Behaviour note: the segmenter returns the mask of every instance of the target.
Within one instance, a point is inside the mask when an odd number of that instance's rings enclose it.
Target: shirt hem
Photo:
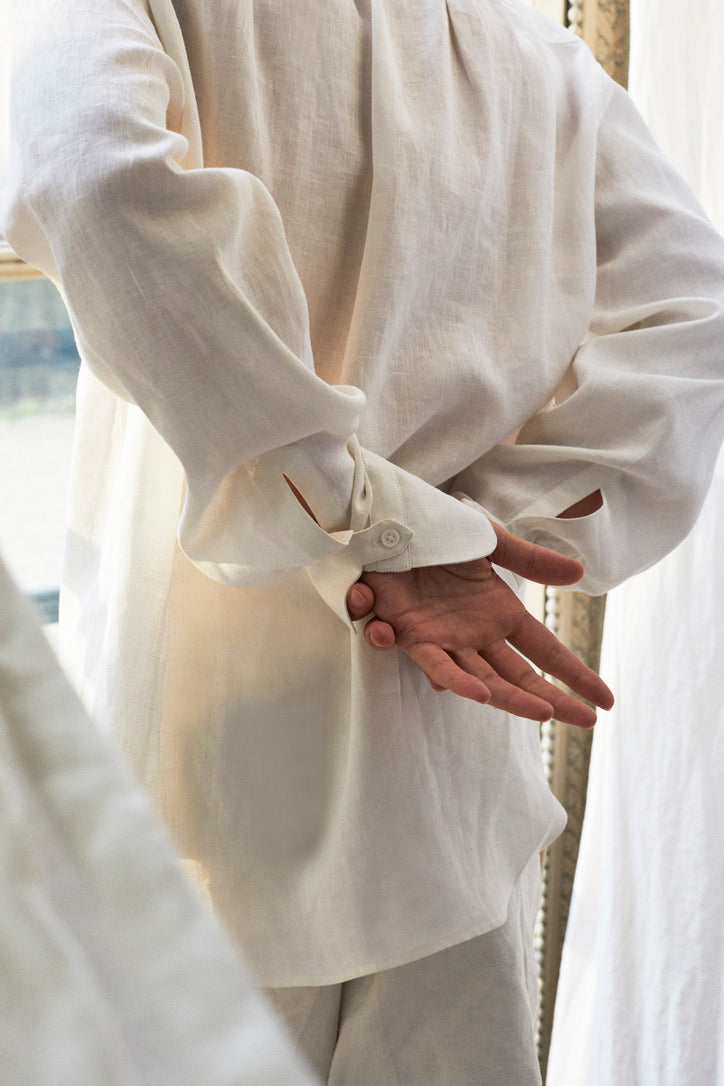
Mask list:
[[[285,973],[283,979],[262,968],[251,958],[250,964],[262,986],[268,988],[319,987],[342,983],[375,973],[381,973],[439,953],[456,945],[492,932],[504,924],[507,918],[511,895],[532,857],[546,848],[559,836],[565,825],[565,818],[561,819],[562,808],[559,808],[551,818],[545,830],[540,836],[538,842],[520,866],[516,865],[502,909],[489,914],[487,919],[483,919],[407,949],[394,956],[383,955],[380,959],[369,959],[362,965],[315,975],[313,979],[303,973],[291,974]]]

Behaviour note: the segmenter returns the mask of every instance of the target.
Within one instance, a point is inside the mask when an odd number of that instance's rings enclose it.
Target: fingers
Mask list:
[[[508,653],[520,662],[520,668],[515,671],[515,681],[509,681],[496,672],[490,664],[473,651],[457,654],[454,660],[445,651],[434,645],[417,645],[405,651],[424,671],[434,691],[447,690],[455,694],[539,723],[555,717],[580,727],[591,727],[596,721],[595,712],[588,706],[554,687],[535,673],[519,655],[508,648]]]
[[[391,648],[395,645],[396,637],[393,627],[389,624],[374,617],[365,627],[364,638],[371,647],[380,650],[385,650]]]
[[[455,654],[454,662],[465,672],[481,680],[490,692],[489,705],[517,716],[541,723],[552,718],[583,728],[591,728],[596,722],[596,713],[591,707],[548,682],[531,668],[527,661],[505,643],[501,643],[490,650],[486,650],[486,658],[471,650]]]
[[[529,662],[503,642],[486,650],[486,658],[482,662],[484,666],[490,667],[496,678],[483,676],[491,691],[491,704],[522,716],[542,721],[553,717],[581,728],[591,728],[596,722],[596,713],[591,707],[548,682],[529,666]],[[515,706],[522,704],[520,697],[522,691],[526,691],[528,696],[546,704],[548,711],[546,716],[540,716],[532,711],[524,712]],[[511,690],[516,694],[514,699]]]
[[[539,722],[550,719],[555,713],[550,699],[545,696],[548,685],[543,679],[538,683],[534,682],[538,677],[523,659],[506,646],[507,652],[517,657],[522,667],[510,670],[509,675],[503,675],[500,668],[492,666],[490,662],[473,651],[456,654],[457,661],[465,670],[481,679],[490,691],[490,705],[514,715]]]
[[[552,716],[557,720],[584,729],[590,729],[595,725],[597,718],[596,711],[584,702],[563,692],[554,687],[552,689],[558,692],[550,699],[553,703],[553,711]]]
[[[487,649],[485,658],[473,649],[451,655],[439,646],[429,643],[408,646],[404,650],[426,675],[433,691],[448,690],[457,695],[536,722],[544,722],[552,717],[578,727],[591,728],[596,722],[596,713],[591,707],[550,683],[536,672],[522,656],[503,641]],[[579,678],[571,682],[563,678],[573,690],[599,694],[599,687],[612,699],[607,686],[571,653],[561,647],[566,657],[570,656],[577,666]],[[394,632],[389,625],[374,618],[365,629],[365,638],[373,648],[390,648],[395,642]],[[543,627],[557,647],[561,643]]]
[[[560,642],[553,633],[529,614],[526,614],[513,635],[509,636],[508,641],[544,672],[562,681],[575,693],[604,709],[610,709],[614,702],[613,694],[599,676]]]
[[[417,644],[405,650],[412,660],[423,670],[435,690],[447,690],[459,696],[487,705],[490,700],[490,692],[486,684],[481,679],[458,666],[445,650],[433,644]]]
[[[351,618],[357,620],[365,617],[371,613],[374,607],[375,599],[374,592],[368,585],[358,581],[349,590],[346,598],[347,608]],[[390,624],[376,618],[372,618],[365,628],[364,638],[370,646],[376,649],[388,649],[394,646],[396,638],[394,630]]]
[[[484,563],[490,575],[482,587],[494,591],[496,635],[492,642],[484,632],[493,633],[484,606],[480,609],[482,628],[470,620],[471,607],[454,609],[441,620],[433,608],[428,616],[423,609],[425,640],[410,642],[411,628],[393,619],[394,626],[372,614],[377,591],[381,601],[394,575],[379,575],[388,579],[373,589],[367,583],[357,582],[348,592],[347,605],[352,619],[372,616],[365,629],[365,640],[374,649],[387,650],[397,643],[423,671],[434,690],[448,690],[457,695],[539,722],[552,717],[587,729],[596,722],[595,710],[540,676],[528,662],[567,685],[573,693],[607,710],[613,705],[613,695],[601,678],[558,641],[554,634],[522,608],[514,593],[515,609],[500,599],[500,581]],[[514,571],[550,583],[574,582],[582,571],[579,563],[515,537],[496,527],[499,543],[492,559]],[[465,593],[481,593],[481,578],[457,576],[450,597],[460,601],[460,583],[464,583]],[[412,624],[416,634],[422,633],[420,620]],[[403,602],[409,612],[410,606],[403,594]],[[401,635],[396,642],[395,626]],[[439,593],[437,581],[432,587]]]
[[[519,538],[509,533],[499,525],[493,523],[498,542],[495,550],[489,556],[491,561],[529,580],[544,584],[563,586],[577,583],[583,575],[583,566],[577,561],[549,549]]]
[[[372,612],[374,605],[374,594],[371,588],[363,583],[358,581],[349,589],[346,599],[347,608],[351,618],[355,620],[361,619]]]

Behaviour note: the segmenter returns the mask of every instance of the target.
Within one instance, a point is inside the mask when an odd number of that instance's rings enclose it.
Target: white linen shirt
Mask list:
[[[509,0],[296,0],[295,4],[164,0],[10,0],[12,65],[8,154],[0,226],[18,251],[60,284],[83,356],[63,610],[69,666],[96,718],[109,722],[189,854],[206,874],[217,907],[268,985],[326,984],[412,960],[502,924],[511,889],[530,856],[559,833],[564,817],[543,779],[535,725],[445,693],[435,695],[408,657],[371,651],[346,618],[343,595],[363,567],[383,571],[484,556],[495,546],[487,512],[517,533],[583,559],[588,591],[600,592],[658,558],[689,530],[711,473],[721,433],[724,246],[683,183],[660,155],[625,94],[607,78],[575,36]],[[556,514],[598,488],[604,505],[590,517],[561,520]],[[317,526],[292,496],[283,475],[294,482],[318,516]]]

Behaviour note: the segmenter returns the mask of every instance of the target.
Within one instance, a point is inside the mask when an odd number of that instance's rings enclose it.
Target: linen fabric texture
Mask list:
[[[390,1083],[432,1083],[443,1086],[540,1086],[541,1076],[535,1041],[538,994],[538,975],[531,936],[540,898],[540,862],[534,855],[513,890],[505,923],[491,932],[403,966],[338,984],[320,987],[274,989],[267,993],[305,1056],[328,1086],[386,1086]]]
[[[0,1053],[3,1081],[28,1086],[147,1086],[198,1086],[312,1086],[318,1081],[296,1053],[267,1001],[253,989],[250,976],[205,904],[190,885],[149,800],[85,714],[40,629],[31,604],[24,599],[0,561],[0,803],[0,932],[3,978],[0,1000]]]
[[[17,251],[59,283],[83,354],[62,616],[66,660],[89,709],[111,727],[262,978],[270,986],[329,984],[408,962],[502,925],[513,886],[533,855],[560,832],[565,816],[544,782],[535,725],[431,689],[402,653],[374,653],[347,619],[343,596],[362,568],[387,571],[485,556],[495,547],[490,516],[518,534],[583,559],[586,589],[598,593],[659,557],[689,530],[712,469],[721,431],[724,246],[684,184],[661,156],[630,102],[574,36],[525,7],[505,0],[223,3],[219,0],[108,0],[101,11],[88,0],[27,0],[9,5],[8,148],[0,226]],[[557,520],[557,514],[598,488],[604,505],[588,518]],[[318,515],[315,525],[290,493],[287,476]]]
[[[724,456],[720,453],[709,492],[695,527],[683,543],[657,565],[615,590],[608,599],[601,661],[618,695],[617,704],[593,743],[583,834],[563,954],[547,1079],[550,1086],[678,1086],[683,1082],[724,1086],[724,794],[722,786],[724,711],[720,688],[724,641]],[[721,111],[724,77],[716,60],[724,48],[724,18],[716,0],[703,0],[694,17],[673,0],[636,0],[631,23],[631,92],[663,147],[694,188],[718,229],[724,229],[724,118]]]

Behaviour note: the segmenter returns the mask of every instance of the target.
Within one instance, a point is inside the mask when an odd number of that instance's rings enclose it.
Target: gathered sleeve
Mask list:
[[[578,349],[556,400],[521,427],[512,443],[497,446],[454,480],[453,489],[463,501],[485,509],[515,534],[580,559],[587,571],[579,587],[599,595],[662,557],[685,536],[693,524],[709,484],[724,429],[724,244],[675,170],[661,154],[628,95],[604,76],[607,93],[599,129],[595,178],[596,290],[589,334]],[[576,502],[600,489],[602,507],[588,516],[562,520],[559,515]]]
[[[0,228],[17,252],[56,282],[66,303],[83,360],[112,391],[141,409],[179,459],[186,476],[178,541],[188,557],[208,576],[234,586],[266,585],[306,567],[329,604],[344,618],[344,592],[363,569],[394,570],[484,556],[495,547],[494,531],[485,515],[360,447],[355,436],[366,399],[358,387],[329,385],[315,373],[305,295],[290,253],[280,214],[266,186],[252,174],[235,168],[205,168],[200,160],[200,136],[181,33],[168,0],[109,0],[100,12],[90,0],[26,0],[11,22],[10,151],[0,215]],[[308,517],[286,482],[293,482],[317,517]]]

